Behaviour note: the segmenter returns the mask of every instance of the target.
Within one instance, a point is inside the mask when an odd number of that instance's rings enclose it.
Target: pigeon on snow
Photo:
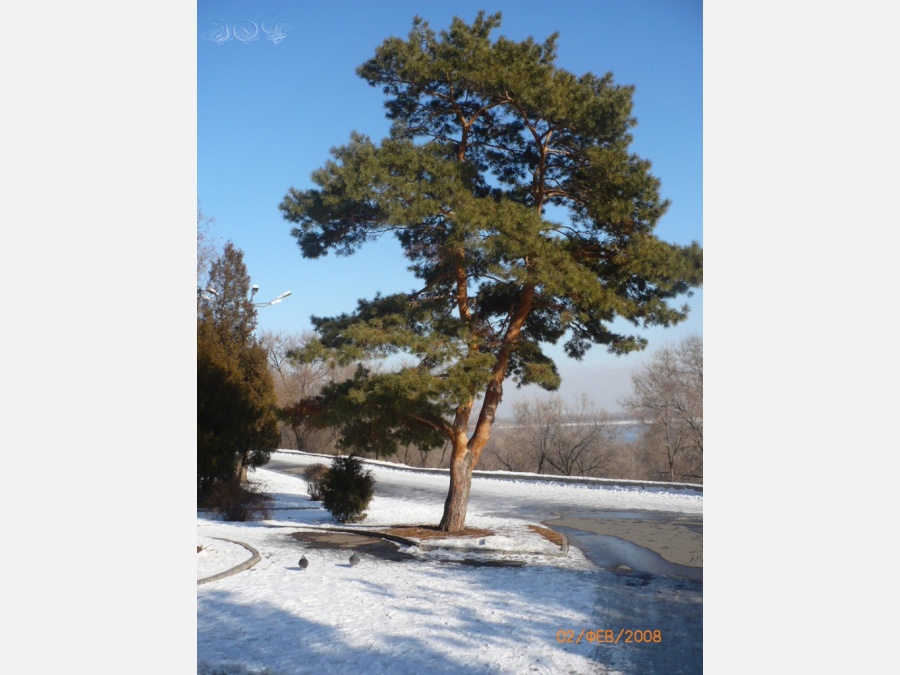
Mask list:
[[[309,562],[306,558],[304,554],[299,561],[298,564],[301,569],[305,569],[309,566]]]
[[[357,566],[360,560],[356,553],[353,553],[350,558],[349,560],[350,564],[354,567]]]

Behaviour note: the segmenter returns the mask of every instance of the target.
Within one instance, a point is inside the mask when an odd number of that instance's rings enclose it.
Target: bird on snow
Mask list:
[[[360,560],[356,553],[353,553],[350,558],[349,560],[350,564],[354,567],[357,566]]]
[[[298,564],[301,569],[305,569],[309,566],[309,562],[306,558],[304,554],[299,561]]]

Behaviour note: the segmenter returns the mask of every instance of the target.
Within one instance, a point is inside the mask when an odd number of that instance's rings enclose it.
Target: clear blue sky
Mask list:
[[[320,260],[304,260],[277,207],[289,188],[311,188],[310,173],[328,160],[330,147],[345,143],[354,129],[380,140],[388,131],[381,90],[368,86],[354,71],[387,36],[406,36],[417,13],[438,30],[448,27],[453,15],[471,22],[479,9],[504,14],[498,33],[519,40],[531,36],[540,41],[558,31],[558,65],[576,74],[612,72],[618,83],[635,85],[633,150],[651,161],[671,206],[656,232],[665,240],[678,243],[703,240],[702,183],[703,84],[702,3],[698,0],[589,0],[557,2],[549,13],[546,3],[527,0],[491,2],[408,1],[244,2],[199,2],[197,26],[197,194],[202,212],[216,220],[213,232],[220,241],[231,240],[245,252],[245,261],[263,302],[289,289],[294,294],[281,304],[259,310],[259,328],[292,333],[310,329],[310,315],[331,315],[354,309],[356,300],[380,292],[406,291],[417,285],[393,240],[388,238],[348,258],[330,255]],[[596,348],[580,363],[568,360],[559,348],[553,350],[564,378],[563,397],[585,392],[610,411],[628,390],[628,375],[645,357],[645,353],[616,358]],[[689,299],[691,318],[676,329],[639,331],[652,341],[647,351],[689,333],[702,333],[702,290]],[[254,30],[260,28],[256,41],[235,39],[233,28]],[[289,26],[277,44],[266,35],[277,23]],[[221,42],[226,23],[233,37]],[[506,401],[518,395],[510,386]]]

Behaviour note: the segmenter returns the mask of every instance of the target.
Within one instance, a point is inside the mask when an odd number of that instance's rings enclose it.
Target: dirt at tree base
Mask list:
[[[424,525],[400,525],[381,530],[387,534],[413,539],[430,540],[445,538],[455,538],[486,537],[495,535],[496,533],[490,530],[475,528],[466,528],[462,531],[452,533],[439,530],[438,526]]]

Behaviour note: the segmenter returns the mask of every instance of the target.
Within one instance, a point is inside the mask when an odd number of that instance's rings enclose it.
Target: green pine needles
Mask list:
[[[357,73],[385,93],[386,116],[392,121],[391,135],[378,143],[355,132],[312,177],[315,188],[289,190],[280,207],[305,258],[350,254],[381,235],[395,235],[421,285],[413,291],[361,300],[353,313],[312,319],[319,338],[294,356],[305,361],[322,360],[343,365],[403,354],[407,364],[388,372],[359,369],[353,378],[328,388],[317,405],[318,423],[338,427],[343,446],[385,453],[403,443],[452,444],[451,484],[441,528],[455,531],[463,527],[471,473],[487,441],[506,381],[519,385],[534,383],[550,391],[558,388],[561,376],[544,348],[562,341],[567,355],[578,360],[595,344],[619,355],[646,347],[643,336],[612,331],[611,323],[619,317],[637,327],[675,325],[686,318],[689,306],[672,304],[702,284],[702,250],[696,242],[683,247],[661,241],[652,232],[668,207],[649,162],[630,152],[633,87],[616,84],[611,73],[574,75],[556,66],[556,34],[541,43],[491,37],[502,17],[480,13],[471,25],[458,18],[438,34],[417,17],[407,39],[388,38]]]
[[[371,471],[365,469],[359,457],[351,455],[346,457],[335,457],[329,470],[320,484],[323,506],[332,513],[333,518],[340,523],[349,523],[358,522],[365,519],[365,512],[374,494],[375,481]]]
[[[208,495],[216,482],[241,481],[248,470],[265,465],[280,439],[275,411],[277,402],[266,352],[252,333],[256,325],[256,310],[248,298],[251,283],[243,259],[243,252],[228,241],[221,254],[212,261],[207,288],[213,292],[198,292],[197,341],[197,465],[198,497],[202,498]]]

